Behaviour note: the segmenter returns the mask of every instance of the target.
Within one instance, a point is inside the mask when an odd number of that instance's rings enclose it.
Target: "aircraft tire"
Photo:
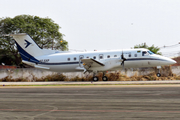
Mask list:
[[[103,76],[102,79],[103,81],[107,81],[109,79],[105,76]]]
[[[159,73],[155,74],[158,76],[156,77],[161,77],[161,74]]]
[[[94,76],[93,78],[93,82],[94,80],[95,82],[99,80],[97,76]]]

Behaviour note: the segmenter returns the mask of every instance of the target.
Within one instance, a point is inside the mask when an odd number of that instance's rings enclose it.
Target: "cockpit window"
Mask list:
[[[155,54],[153,52],[149,51],[143,51],[142,54],[142,56],[149,55]]]
[[[153,52],[149,51],[148,52],[150,55],[155,54]]]
[[[143,51],[142,54],[142,56],[148,55],[148,52],[147,51]]]

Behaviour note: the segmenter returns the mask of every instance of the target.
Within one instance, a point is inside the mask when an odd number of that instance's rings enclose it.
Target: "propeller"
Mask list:
[[[123,65],[123,71],[124,69],[124,63],[126,60],[125,56],[124,58],[123,50],[122,53],[121,57],[123,60],[121,63],[122,67]]]

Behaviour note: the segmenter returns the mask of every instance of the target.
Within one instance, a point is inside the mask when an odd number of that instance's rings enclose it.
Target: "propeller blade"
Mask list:
[[[124,59],[121,63],[122,66],[124,63]]]
[[[123,50],[122,53],[121,57],[123,60],[121,63],[122,67],[123,65],[123,71],[124,69],[124,63],[126,60],[125,56],[124,58]]]
[[[122,64],[124,70],[124,60],[122,63]]]
[[[122,49],[122,53],[121,58],[124,59],[123,51]]]

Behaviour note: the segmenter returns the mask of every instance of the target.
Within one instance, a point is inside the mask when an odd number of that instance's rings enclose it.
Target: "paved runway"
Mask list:
[[[87,86],[47,87],[8,87],[0,88],[0,120],[42,120],[93,120],[173,120],[180,120],[180,85],[162,85],[158,86],[140,85],[117,85],[115,86]]]
[[[68,81],[60,81],[44,82],[0,82],[0,86],[4,86],[3,85],[7,86],[26,85],[26,86],[31,85],[29,86],[36,85],[52,85],[50,86],[55,85],[138,85],[142,84],[140,85],[147,84],[157,84],[155,85],[160,84],[180,84],[180,80],[161,80],[163,81],[159,80],[158,81],[156,80],[152,81],[105,81],[107,82],[101,81],[96,82],[90,81],[81,81],[83,82],[77,81],[72,82]]]

